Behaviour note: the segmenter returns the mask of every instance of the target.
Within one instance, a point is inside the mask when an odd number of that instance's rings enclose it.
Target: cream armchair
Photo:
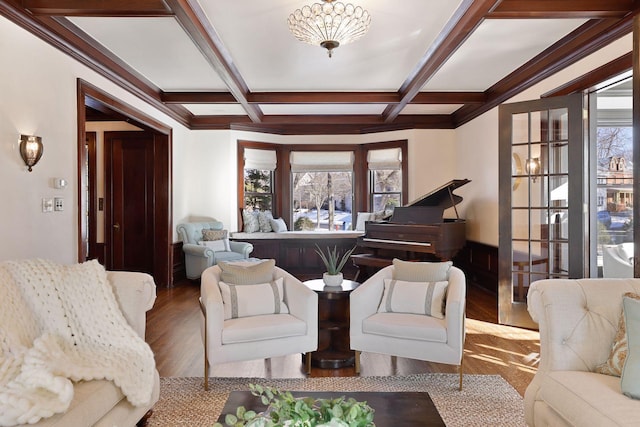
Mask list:
[[[305,286],[291,274],[277,267],[273,267],[273,279],[283,278],[283,299],[288,307],[289,314],[273,314],[234,318],[225,320],[223,298],[219,286],[222,271],[219,266],[213,266],[204,271],[201,278],[201,292],[200,303],[204,318],[202,329],[205,353],[204,360],[204,386],[208,390],[209,365],[218,364],[235,361],[243,361],[283,356],[298,353],[305,354],[306,372],[310,372],[310,352],[317,350],[318,336],[318,298],[316,293]]]
[[[371,352],[459,366],[460,380],[458,388],[462,389],[462,361],[465,336],[465,310],[466,280],[463,272],[454,266],[449,269],[449,281],[446,299],[446,307],[444,319],[423,315],[399,313],[379,313],[378,308],[383,297],[384,287],[384,279],[392,279],[395,266],[389,266],[381,270],[352,292],[350,296],[350,348],[356,351],[356,372],[360,373],[360,352]]]

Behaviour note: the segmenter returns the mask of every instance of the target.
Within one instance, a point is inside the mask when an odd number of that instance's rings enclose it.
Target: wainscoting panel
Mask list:
[[[496,247],[473,241],[467,241],[466,245],[456,256],[453,261],[455,265],[464,271],[468,283],[481,287],[497,295],[498,289],[498,248]]]

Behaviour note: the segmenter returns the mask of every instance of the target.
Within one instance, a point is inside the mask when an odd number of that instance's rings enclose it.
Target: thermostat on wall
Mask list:
[[[57,189],[63,189],[67,186],[67,182],[65,179],[61,178],[54,178],[54,187]]]

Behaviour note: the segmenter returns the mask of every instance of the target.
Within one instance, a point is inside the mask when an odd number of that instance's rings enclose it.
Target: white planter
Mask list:
[[[323,275],[323,280],[326,286],[335,287],[340,287],[343,281],[343,274],[339,273],[335,275],[330,275],[329,273],[325,272]]]

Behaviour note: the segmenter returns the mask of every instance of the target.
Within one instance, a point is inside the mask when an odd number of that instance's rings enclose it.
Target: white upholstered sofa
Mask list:
[[[149,412],[159,396],[159,376],[156,370],[151,402],[145,406],[133,406],[126,398],[120,389],[112,381],[104,380],[81,381],[74,384],[74,396],[69,408],[64,412],[41,420],[32,426],[54,426],[58,427],[77,426],[126,427],[134,426]],[[144,339],[146,322],[146,312],[152,308],[156,297],[156,288],[152,277],[148,274],[133,272],[107,272],[107,278],[113,288],[115,296],[127,322],[133,327],[134,331]]]
[[[640,401],[622,395],[620,378],[593,372],[595,368],[608,359],[621,316],[623,295],[627,292],[640,293],[640,279],[549,279],[532,283],[528,295],[528,309],[534,321],[539,324],[540,336],[540,366],[525,394],[525,415],[528,426],[640,426]]]

